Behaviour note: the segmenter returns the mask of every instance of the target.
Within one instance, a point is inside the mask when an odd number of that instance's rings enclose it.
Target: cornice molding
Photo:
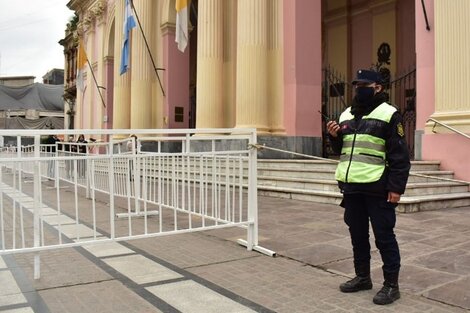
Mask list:
[[[76,10],[79,17],[79,22],[77,25],[77,33],[81,36],[90,31],[96,23],[101,23],[104,21],[106,14],[107,4],[106,0],[72,0],[78,2],[82,1],[78,10]]]
[[[91,5],[95,0],[72,0],[67,3],[67,7],[72,10],[80,12],[81,11],[86,11]]]

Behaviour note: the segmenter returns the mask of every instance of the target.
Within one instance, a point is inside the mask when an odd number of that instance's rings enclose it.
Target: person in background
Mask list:
[[[46,148],[47,156],[50,157],[55,157],[56,155],[56,147],[58,146],[55,144],[61,140],[56,136],[58,135],[49,135],[44,143],[47,145]],[[54,178],[55,174],[55,160],[49,160],[48,165],[48,176],[50,179]]]
[[[72,143],[74,142],[74,138],[73,135],[69,135],[67,143],[64,143],[64,154],[67,158],[72,156],[74,151],[74,147]],[[66,178],[68,178],[68,179],[73,177],[73,161],[71,160],[66,160],[65,162]]]
[[[129,153],[134,154],[134,155],[138,153],[138,139],[137,135],[133,134],[129,137],[129,141],[127,143],[127,149]],[[134,160],[135,159],[131,158],[129,160],[129,180],[133,181],[134,179]]]
[[[396,219],[395,209],[400,199],[400,195],[404,193],[409,174],[410,166],[409,152],[405,141],[402,118],[396,108],[388,103],[388,94],[384,92],[385,81],[379,72],[367,70],[359,70],[353,84],[356,93],[351,105],[341,114],[339,122],[330,121],[326,124],[333,149],[341,154],[335,176],[343,195],[341,206],[345,208],[344,221],[348,225],[352,243],[356,277],[340,285],[340,290],[345,293],[371,289],[370,263],[369,220],[375,236],[375,243],[380,252],[383,263],[382,267],[384,279],[383,286],[373,298],[373,302],[380,305],[389,304],[400,298],[398,280],[401,260],[398,245],[394,231]]]
[[[77,144],[77,149],[79,154],[87,154],[87,143],[88,143],[85,139],[84,135],[82,134],[78,137],[77,141],[78,145]],[[86,169],[86,160],[83,159],[78,161],[78,169],[79,177],[83,178],[85,177]]]

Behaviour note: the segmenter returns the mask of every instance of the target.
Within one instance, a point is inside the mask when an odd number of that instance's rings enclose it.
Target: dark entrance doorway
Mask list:
[[[190,74],[189,72],[190,77],[189,82],[190,82],[189,89],[190,102],[189,115],[189,128],[196,128],[196,94],[197,72],[197,37],[198,29],[197,25],[198,17],[198,0],[192,0],[190,3],[190,10],[189,14],[190,22],[192,29],[189,36],[189,44],[188,46],[190,50]]]
[[[414,135],[416,128],[416,70],[414,69],[392,81],[387,88],[390,98],[390,104],[396,106],[403,118],[405,136],[409,150],[411,159],[414,159]],[[324,68],[323,74],[322,112],[331,119],[338,120],[341,113],[349,104],[352,98],[351,91],[351,87],[342,75],[329,68]],[[335,157],[335,154],[331,148],[326,130],[326,119],[322,118],[323,128],[323,157]]]

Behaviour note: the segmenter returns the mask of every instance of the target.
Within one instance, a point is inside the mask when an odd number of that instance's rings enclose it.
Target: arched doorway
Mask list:
[[[337,119],[342,111],[348,106],[353,96],[350,82],[358,69],[381,69],[390,73],[390,83],[389,88],[390,102],[397,107],[404,118],[405,133],[410,152],[410,156],[414,159],[414,133],[416,129],[416,110],[415,103],[416,87],[415,24],[415,6],[414,1],[400,0],[385,3],[378,0],[371,0],[367,1],[359,0],[332,1],[322,0],[323,50],[323,88],[322,107],[323,113],[333,119]],[[329,147],[326,132],[324,132],[323,139],[324,145],[323,150],[326,158],[334,153]]]

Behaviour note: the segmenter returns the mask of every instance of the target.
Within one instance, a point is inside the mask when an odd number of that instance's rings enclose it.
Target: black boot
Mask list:
[[[399,286],[398,285],[398,273],[384,273],[385,279],[383,286],[379,292],[374,296],[373,301],[376,304],[380,305],[384,305],[392,303],[400,298]]]
[[[357,292],[363,290],[368,290],[372,289],[372,283],[370,275],[370,264],[355,264],[356,277],[340,285],[340,291],[346,293]]]
[[[344,293],[345,293],[357,292],[363,290],[368,290],[372,289],[372,283],[371,279],[369,274],[369,276],[361,277],[363,276],[357,276],[351,280],[341,284],[340,287],[340,291]]]

